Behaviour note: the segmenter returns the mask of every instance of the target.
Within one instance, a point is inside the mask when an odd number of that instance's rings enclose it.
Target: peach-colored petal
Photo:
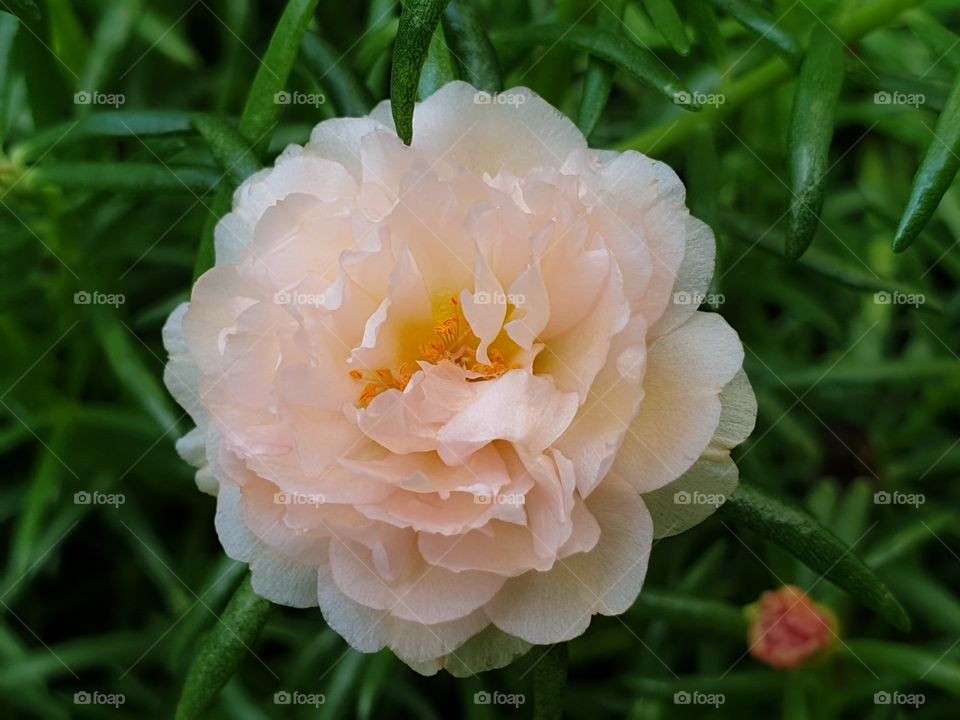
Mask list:
[[[644,398],[614,463],[613,470],[627,479],[643,493],[655,490],[677,478],[692,466],[707,446],[718,426],[721,412],[720,392],[740,369],[743,359],[743,348],[735,333],[719,315],[697,312],[680,328],[660,338],[648,348]]]
[[[388,647],[407,663],[424,663],[453,653],[471,637],[482,631],[490,623],[482,611],[478,611],[460,619],[428,625],[398,618],[387,611],[377,610],[353,601],[338,590],[328,566],[320,566],[318,573],[319,604],[325,621],[355,649],[362,652],[372,653]]]
[[[644,378],[646,365],[645,324],[642,317],[635,317],[613,340],[605,365],[591,386],[587,397],[567,431],[556,443],[556,447],[573,461],[580,497],[587,497],[607,474],[636,414],[645,392]]]
[[[545,572],[529,572],[511,579],[486,607],[486,611],[495,625],[505,632],[535,644],[550,644],[568,640],[582,633],[595,613],[614,615],[624,612],[635,600],[643,583],[652,542],[652,524],[641,497],[625,482],[612,473],[588,499],[587,504],[600,526],[600,540],[591,551],[570,556]]]
[[[493,440],[506,440],[529,450],[543,450],[561,436],[575,414],[577,403],[575,394],[559,392],[551,381],[514,369],[493,382],[479,383],[476,399],[448,421],[438,433],[438,453],[448,463],[457,462]]]
[[[653,518],[655,537],[664,537],[681,533],[709,517],[736,488],[740,476],[737,467],[730,456],[730,450],[744,441],[753,429],[757,411],[756,399],[745,373],[741,370],[720,394],[721,414],[717,429],[707,448],[698,460],[678,479],[661,488],[644,494],[643,498]]]
[[[442,668],[455,677],[463,678],[473,676],[482,671],[502,668],[531,649],[532,645],[518,638],[507,635],[491,624],[481,632],[475,635],[453,652],[429,661],[409,664],[418,672],[425,675],[433,675]]]
[[[474,571],[455,573],[424,561],[415,547],[411,548],[397,577],[389,581],[377,571],[373,553],[369,550],[349,541],[333,541],[330,546],[330,564],[333,579],[339,589],[356,602],[373,609],[389,611],[392,616],[429,625],[463,618],[485,605],[504,583],[504,578],[493,573]]]
[[[494,174],[503,166],[518,174],[543,166],[559,166],[569,153],[586,145],[584,138],[571,121],[550,105],[526,88],[516,88],[504,92],[501,102],[484,102],[491,96],[482,94],[465,82],[452,82],[442,87],[422,103],[414,117],[414,147],[444,157],[451,164],[465,167],[477,176],[487,172]],[[372,117],[384,122],[389,121],[389,106],[384,103],[374,110]]]

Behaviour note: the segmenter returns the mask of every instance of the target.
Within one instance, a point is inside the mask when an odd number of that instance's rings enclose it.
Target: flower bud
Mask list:
[[[786,585],[777,590],[764,592],[758,601],[745,610],[749,619],[748,640],[750,654],[757,659],[777,669],[785,670],[794,669],[833,647],[836,638],[837,622],[833,613],[827,608],[812,601],[799,587]]]

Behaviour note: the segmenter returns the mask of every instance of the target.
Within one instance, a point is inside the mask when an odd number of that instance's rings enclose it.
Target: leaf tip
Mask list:
[[[902,223],[897,230],[892,244],[892,248],[895,253],[901,253],[910,247],[916,238],[917,233],[912,230],[906,223]]]
[[[883,616],[897,628],[904,632],[909,632],[912,627],[912,620],[902,605],[889,591],[883,609]]]

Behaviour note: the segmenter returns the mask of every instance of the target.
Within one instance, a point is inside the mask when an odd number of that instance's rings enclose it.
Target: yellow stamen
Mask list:
[[[456,295],[451,295],[450,304],[454,310],[454,315],[434,324],[432,338],[418,345],[419,359],[435,365],[446,359],[464,369],[482,376],[467,378],[470,383],[493,379],[516,367],[508,364],[502,352],[492,347],[488,349],[489,363],[478,363],[476,356],[479,341],[466,321]],[[364,408],[381,393],[391,389],[404,391],[417,368],[414,363],[412,372],[410,362],[402,362],[396,372],[383,367],[372,371],[351,370],[349,374],[354,380],[366,381],[358,403]]]

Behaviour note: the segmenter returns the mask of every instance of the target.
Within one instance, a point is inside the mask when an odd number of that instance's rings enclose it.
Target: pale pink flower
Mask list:
[[[786,585],[775,591],[764,592],[757,603],[748,608],[750,623],[748,633],[749,650],[752,656],[776,669],[787,670],[797,668],[833,647],[836,639],[836,618],[830,610],[814,602],[798,586]]]
[[[292,145],[268,168],[244,181],[216,232],[216,266],[197,281],[190,302],[176,309],[166,325],[167,385],[198,426],[177,444],[183,456],[198,467],[197,485],[217,497],[216,528],[228,556],[250,564],[254,590],[274,602],[298,607],[319,606],[326,621],[356,649],[370,653],[386,646],[420,672],[470,672],[503,665],[532,645],[564,641],[584,633],[593,614],[618,615],[631,605],[641,589],[653,538],[682,531],[708,516],[738,482],[729,453],[752,430],[756,402],[743,372],[741,341],[719,315],[695,310],[713,273],[713,233],[684,208],[684,186],[669,168],[640,154],[591,151],[573,123],[526,88],[491,98],[453,82],[416,107],[412,148],[397,139],[386,102],[367,117],[328,120],[316,126],[306,147]]]

